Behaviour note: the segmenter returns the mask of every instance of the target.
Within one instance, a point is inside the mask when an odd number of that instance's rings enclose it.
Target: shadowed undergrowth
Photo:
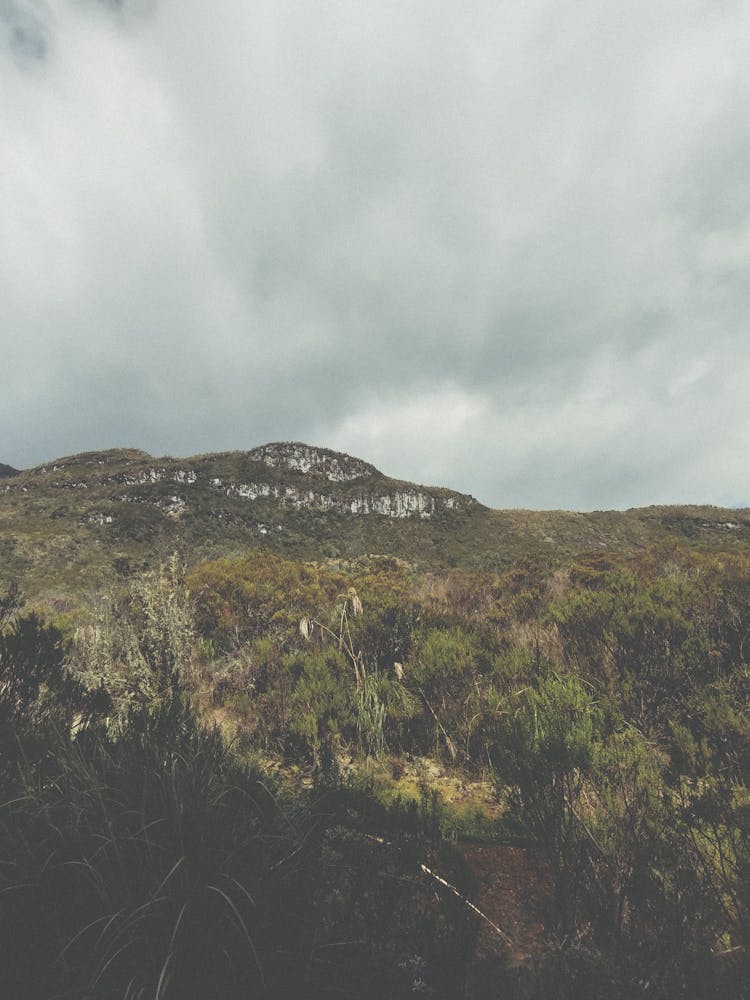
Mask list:
[[[6,763],[0,819],[0,943],[6,996],[17,998],[199,998],[409,995],[417,979],[439,996],[451,996],[471,937],[463,914],[450,899],[435,905],[418,873],[417,860],[425,855],[429,824],[417,809],[387,811],[363,794],[321,786],[306,801],[280,796],[260,771],[237,760],[216,731],[200,726],[186,702],[176,693],[157,709],[133,711],[114,735],[90,729],[74,740],[26,733],[16,741],[16,761]]]

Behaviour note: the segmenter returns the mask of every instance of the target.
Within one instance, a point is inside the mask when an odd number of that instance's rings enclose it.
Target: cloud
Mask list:
[[[676,369],[660,386],[652,377],[655,366],[669,373],[668,363],[646,350],[628,372],[611,357],[588,369],[585,380],[558,405],[550,408],[543,392],[530,393],[523,406],[504,407],[492,396],[446,384],[406,398],[395,394],[386,401],[372,399],[346,419],[332,437],[332,446],[354,454],[367,454],[374,463],[405,479],[419,467],[422,481],[465,490],[484,502],[504,507],[622,508],[650,503],[683,503],[686,496],[699,497],[708,486],[716,503],[733,506],[750,488],[750,476],[737,460],[745,440],[746,427],[732,418],[737,399],[741,396],[744,373],[723,365],[716,371],[709,360]],[[676,424],[682,428],[681,436],[673,434]]]
[[[125,443],[176,455],[290,438],[343,447],[400,476],[467,489],[489,504],[593,508],[670,500],[750,503],[750,480],[742,471],[748,444],[746,391],[750,188],[745,176],[750,143],[749,10],[740,2],[597,3],[538,0],[514,9],[480,0],[468,4],[227,1],[209,13],[203,4],[0,1],[2,148],[0,152],[0,310],[6,386],[0,400],[0,460],[23,466],[72,451]]]
[[[15,0],[0,0],[0,31],[4,32],[6,45],[18,62],[22,63],[27,60],[41,60],[48,54],[48,34],[45,24],[44,9],[31,4],[24,4]]]

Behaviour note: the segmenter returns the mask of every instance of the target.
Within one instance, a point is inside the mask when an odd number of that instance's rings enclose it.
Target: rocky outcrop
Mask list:
[[[327,449],[314,447],[299,443],[271,443],[249,451],[247,457],[252,461],[261,462],[269,467],[306,474],[318,474],[333,482],[343,482],[378,474],[378,470],[373,466],[359,459]]]
[[[180,468],[169,470],[162,468],[149,467],[145,469],[123,472],[111,477],[109,481],[124,485],[143,485],[149,483],[154,483],[166,480],[182,484],[195,484],[198,478],[196,473],[193,469]]]
[[[0,463],[0,478],[8,478],[19,474],[19,470],[16,469],[4,463]]]
[[[285,506],[358,515],[377,514],[394,518],[405,518],[410,516],[429,517],[440,511],[465,509],[475,503],[473,498],[456,494],[432,494],[415,487],[394,488],[390,490],[378,489],[371,492],[363,490],[352,493],[336,494],[270,482],[226,483],[214,479],[211,483],[212,488],[229,496],[250,500],[275,499]]]

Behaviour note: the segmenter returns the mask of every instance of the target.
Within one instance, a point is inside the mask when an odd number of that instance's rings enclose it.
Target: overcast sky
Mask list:
[[[159,456],[248,448],[272,440],[298,440],[348,451],[399,477],[461,489],[493,506],[592,509],[681,501],[750,506],[750,0],[217,0],[0,0],[0,461],[22,468],[81,450],[134,445]]]

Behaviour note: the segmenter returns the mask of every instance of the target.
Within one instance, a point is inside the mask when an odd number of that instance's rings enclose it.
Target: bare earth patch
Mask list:
[[[502,956],[509,967],[520,967],[540,957],[551,947],[544,923],[544,918],[550,902],[551,891],[549,875],[545,865],[536,852],[524,848],[495,845],[462,844],[460,849],[475,880],[472,902],[507,936],[508,942],[488,924],[481,920],[476,947],[476,959],[482,960],[492,956]]]

